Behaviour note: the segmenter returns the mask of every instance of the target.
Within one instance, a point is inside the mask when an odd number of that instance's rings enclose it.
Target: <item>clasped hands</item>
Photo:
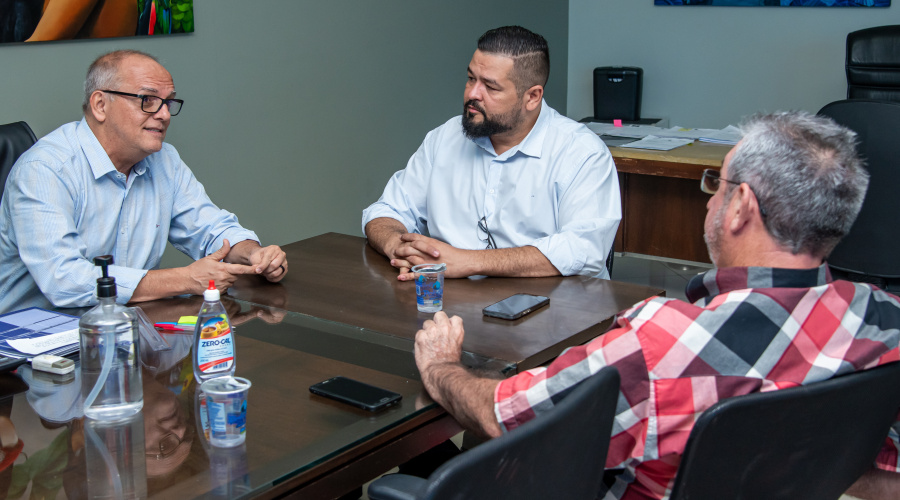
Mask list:
[[[194,293],[201,294],[208,286],[209,280],[214,280],[217,289],[223,292],[232,286],[239,275],[257,274],[264,276],[269,282],[277,282],[283,279],[287,273],[288,265],[285,252],[277,245],[262,247],[257,244],[248,240],[243,241],[232,247],[226,238],[222,247],[215,252],[190,264],[187,268],[190,278],[198,286]],[[242,261],[247,263],[237,263]]]
[[[463,278],[477,273],[473,264],[474,252],[457,248],[439,240],[416,233],[397,234],[392,246],[385,251],[390,258],[390,264],[399,270],[398,281],[414,281],[415,275],[409,271],[413,266],[428,263],[444,263],[448,266],[444,277],[453,278]]]

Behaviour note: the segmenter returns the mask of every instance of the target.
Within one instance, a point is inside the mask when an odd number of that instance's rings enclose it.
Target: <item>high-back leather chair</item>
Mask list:
[[[803,386],[770,392],[750,394],[721,400],[703,413],[692,428],[675,480],[671,500],[765,499],[770,500],[836,500],[872,465],[900,409],[900,361],[887,365]]]
[[[36,141],[36,136],[26,122],[22,121],[3,125],[0,125],[0,197],[4,190],[7,177],[13,165],[22,153],[28,150]]]
[[[891,25],[864,29],[848,33],[846,43],[846,73],[848,85],[847,99],[862,99],[885,100],[900,102],[900,25]]]
[[[900,211],[900,142],[896,137],[900,127],[900,103],[865,100],[844,100],[828,104],[820,110],[818,114],[830,117],[858,134],[860,155],[865,159],[870,176],[868,190],[861,210],[852,228],[827,259],[835,278],[872,283],[891,292],[900,292],[900,259],[896,258],[900,246],[900,234],[893,225],[894,218]]]
[[[550,411],[497,438],[488,441],[450,460],[435,471],[427,480],[400,474],[386,475],[370,484],[367,494],[371,500],[443,500],[447,499],[494,500],[504,498],[527,499],[594,499],[600,489],[619,391],[619,373],[614,367],[605,367],[576,387]]]

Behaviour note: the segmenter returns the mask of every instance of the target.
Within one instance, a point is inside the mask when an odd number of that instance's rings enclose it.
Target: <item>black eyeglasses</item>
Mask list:
[[[497,248],[493,238],[487,226],[486,217],[483,216],[478,222],[478,230],[486,234],[486,237],[482,238],[480,233],[479,237],[480,240],[486,243],[486,249],[495,249]]]
[[[150,114],[154,114],[160,111],[163,105],[167,105],[170,116],[176,116],[180,111],[184,101],[180,99],[164,99],[158,96],[128,93],[110,90],[100,90],[102,92],[129,97],[132,97],[141,99],[141,110]]]
[[[704,169],[701,180],[701,191],[708,194],[713,195],[718,191],[721,182],[724,182],[740,186],[741,183],[722,178],[719,170],[711,169]],[[766,217],[768,212],[763,208],[758,196],[757,197],[757,202],[761,216]],[[753,191],[752,186],[750,191]],[[753,195],[756,195],[755,190]]]
[[[146,452],[146,456],[154,457],[158,460],[165,458],[171,455],[182,442],[182,440],[176,435],[172,433],[168,433],[159,441],[159,453]]]

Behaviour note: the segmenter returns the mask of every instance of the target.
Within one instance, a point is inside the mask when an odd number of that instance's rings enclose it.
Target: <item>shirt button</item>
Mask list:
[[[490,192],[492,194],[496,191],[493,189],[491,189]]]

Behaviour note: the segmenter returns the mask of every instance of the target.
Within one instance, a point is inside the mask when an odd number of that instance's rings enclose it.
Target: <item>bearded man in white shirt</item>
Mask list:
[[[621,216],[619,186],[613,158],[601,140],[588,128],[555,112],[542,98],[549,73],[549,52],[545,38],[521,27],[510,26],[491,30],[483,34],[467,70],[463,113],[430,132],[405,169],[394,174],[380,199],[363,211],[363,229],[371,246],[390,259],[401,281],[414,279],[409,269],[416,264],[446,262],[446,277],[465,277],[475,275],[533,277],[578,274],[609,278],[605,265]]]

